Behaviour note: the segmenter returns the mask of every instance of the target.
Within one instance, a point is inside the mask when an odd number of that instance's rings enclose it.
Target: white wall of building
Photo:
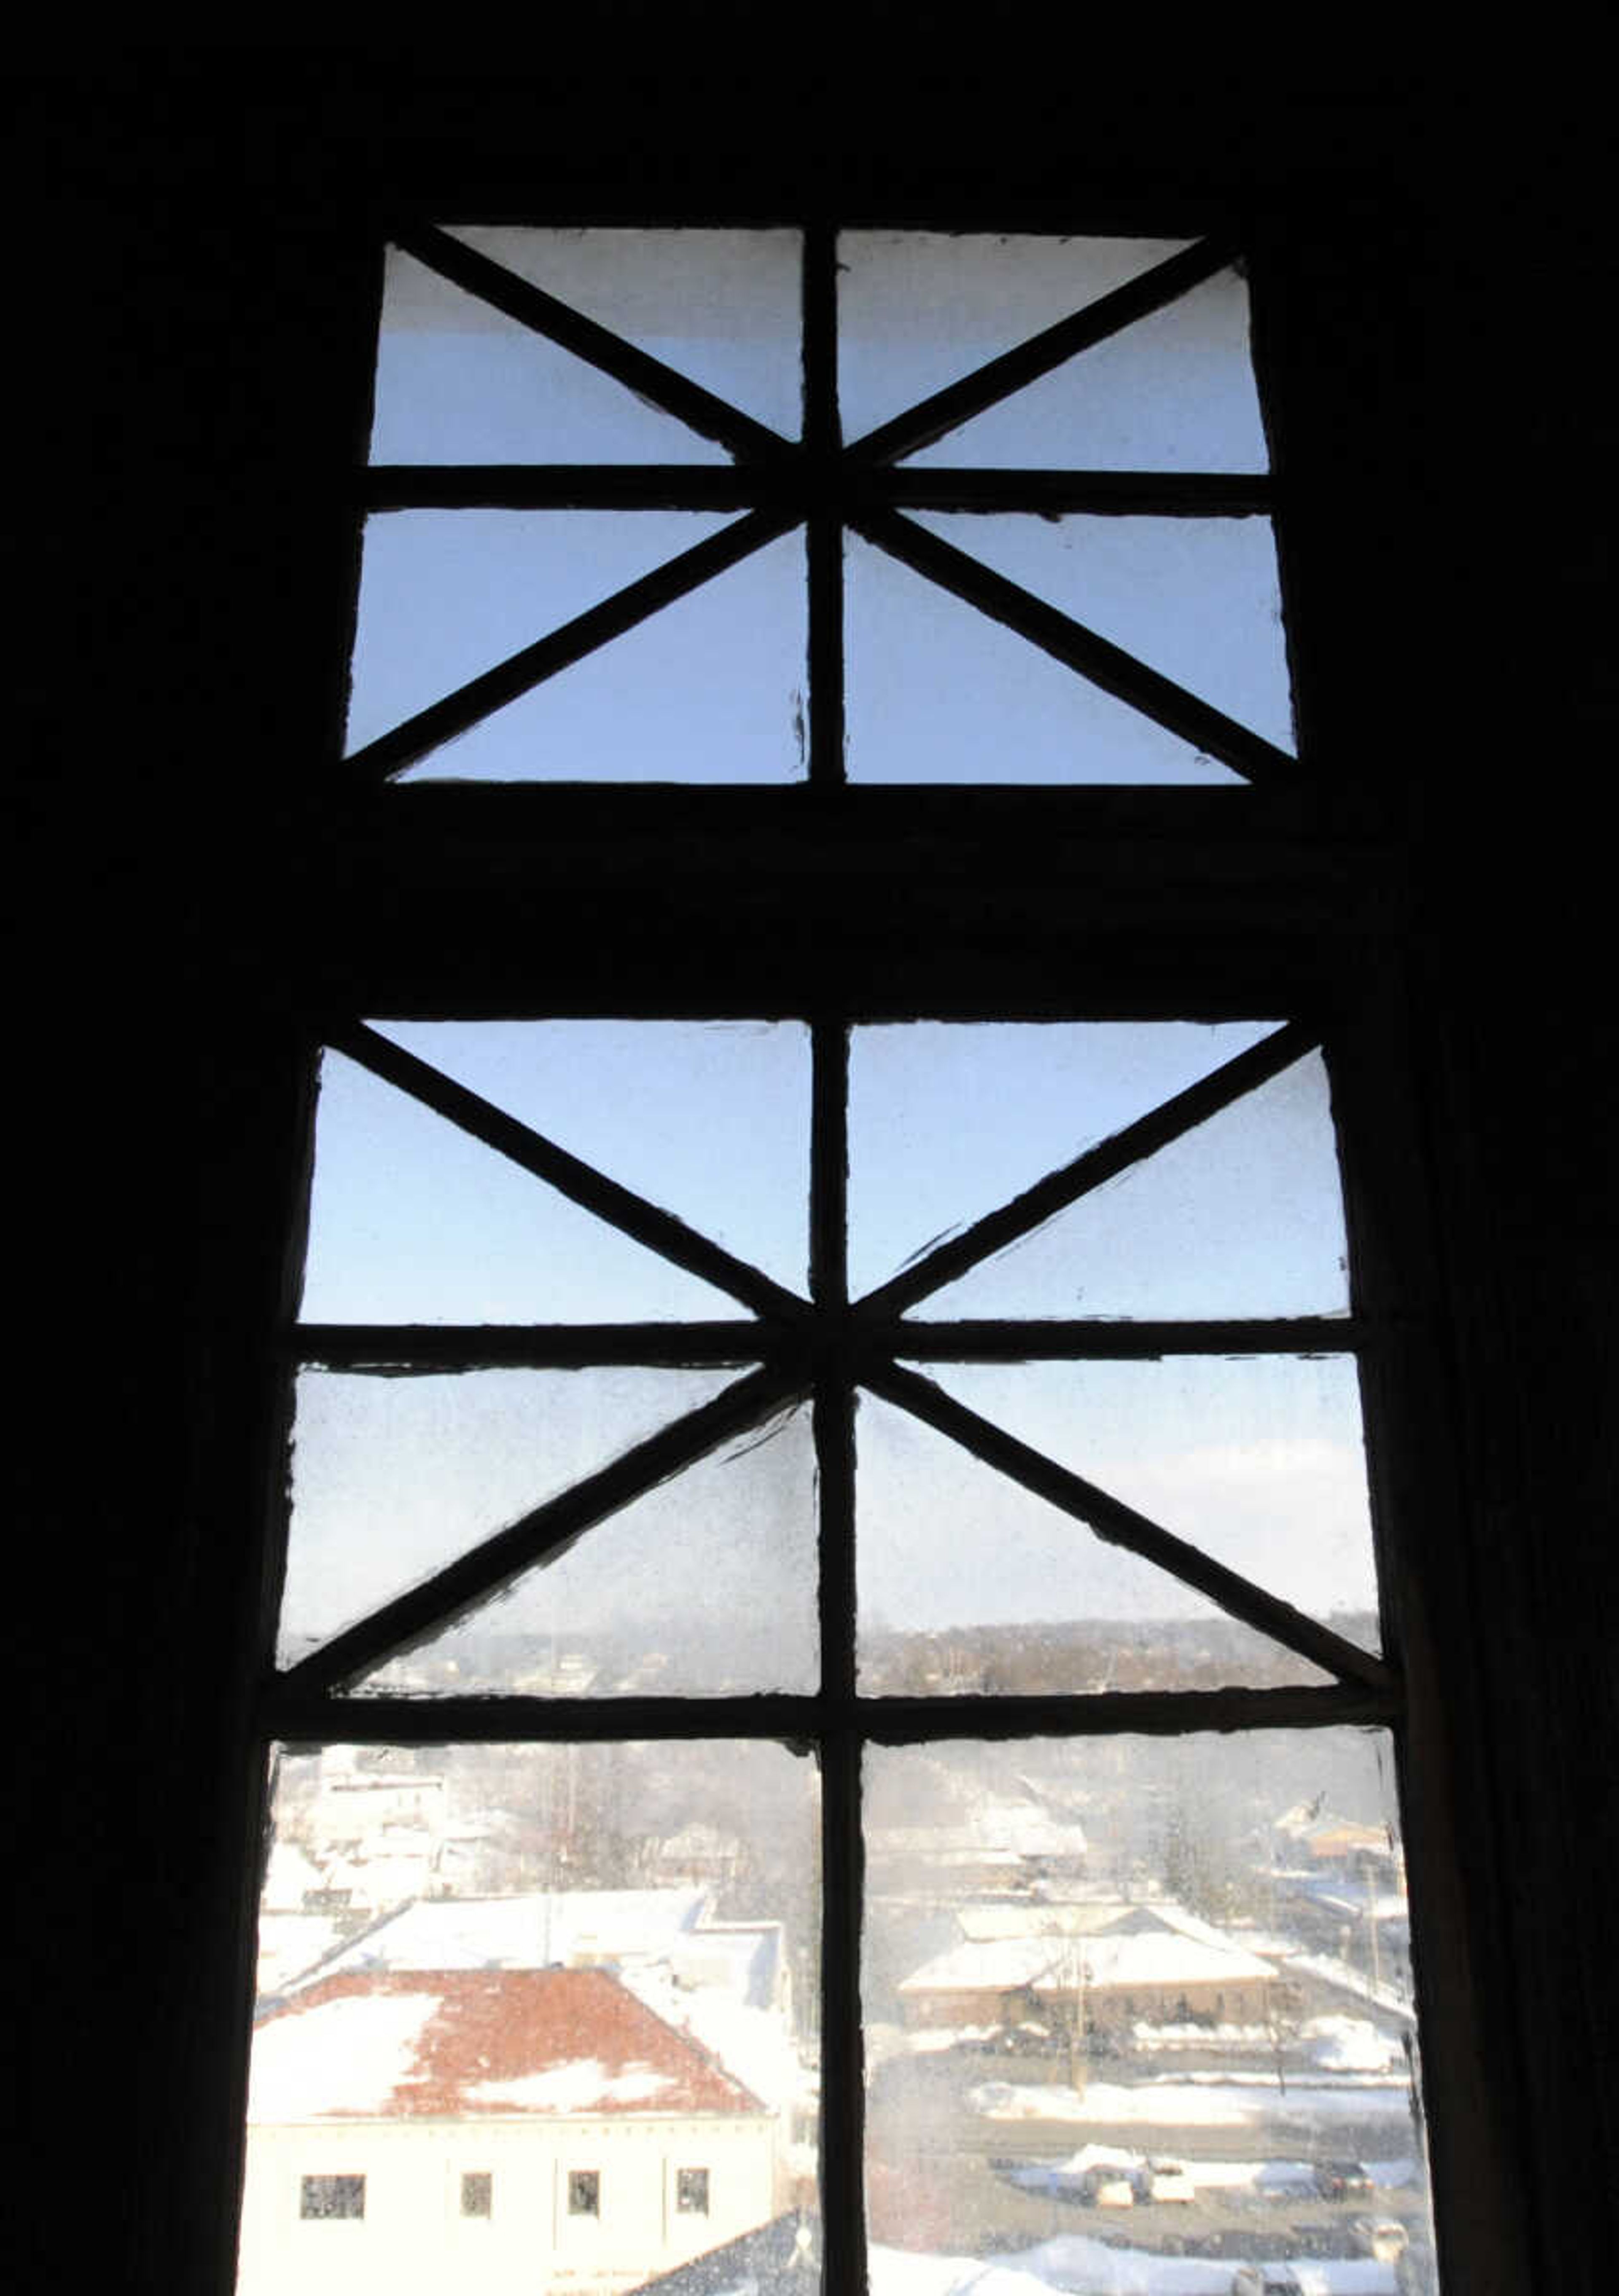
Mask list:
[[[250,2126],[237,2286],[240,2296],[612,2296],[768,2220],[780,2206],[774,2121],[764,2115],[596,2117],[326,2122]],[[304,2219],[300,2211],[305,2176],[362,2176],[366,2179],[363,2218]],[[462,2176],[471,2171],[492,2177],[492,2210],[487,2219],[462,2215]],[[598,2217],[569,2212],[569,2174],[577,2169],[600,2177]],[[678,2206],[679,2169],[708,2169],[708,2213],[682,2212]]]

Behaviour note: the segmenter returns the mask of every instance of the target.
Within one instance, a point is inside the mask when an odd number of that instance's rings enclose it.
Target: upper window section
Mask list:
[[[1249,348],[1248,290],[1236,248],[1212,241],[874,231],[547,229],[460,225],[411,232],[387,251],[345,749],[350,772],[370,782],[1227,785],[1297,776],[1263,422]]]

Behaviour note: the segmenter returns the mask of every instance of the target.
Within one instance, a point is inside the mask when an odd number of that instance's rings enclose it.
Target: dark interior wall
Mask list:
[[[22,2111],[65,2197],[34,2218],[57,2262],[64,2222],[101,2255],[105,2287],[206,2288],[218,2260],[221,2041],[240,1972],[226,1947],[251,1798],[239,1753],[255,1594],[242,1566],[266,1457],[265,1369],[298,1182],[298,1019],[322,990],[307,958],[341,940],[357,975],[370,943],[474,931],[475,912],[425,908],[403,865],[385,886],[312,788],[340,672],[354,410],[363,404],[366,224],[378,196],[456,183],[549,183],[561,203],[756,210],[816,194],[922,217],[988,199],[1000,214],[1220,193],[1310,216],[1327,293],[1290,354],[1320,382],[1309,516],[1353,535],[1344,574],[1311,562],[1317,670],[1343,705],[1329,738],[1340,769],[1397,793],[1380,949],[1403,984],[1455,1405],[1433,1440],[1456,1465],[1473,1689],[1459,1709],[1467,1945],[1500,2024],[1479,2079],[1514,2090],[1505,2145],[1541,2287],[1598,2287],[1616,2179],[1614,1777],[1613,1095],[1605,770],[1614,720],[1599,491],[1613,422],[1597,351],[1597,135],[1575,102],[1426,84],[1205,83],[1105,107],[1040,74],[926,68],[899,105],[807,78],[792,94],[715,53],[676,77],[603,82],[579,64],[514,85],[281,63],[45,74],[21,90],[13,368],[40,388],[12,435],[12,491],[38,496],[21,570],[37,619],[18,662],[28,711],[10,767],[24,836],[12,884],[22,928],[12,1063],[31,1177],[15,1201],[24,1324],[47,1369],[15,1439],[24,1799],[15,1889],[25,2020]],[[960,914],[961,890],[917,865],[907,932]],[[1381,409],[1380,496],[1350,434],[1368,395]],[[727,882],[697,834],[684,849],[696,901]],[[679,931],[672,895],[640,936]],[[1409,421],[1389,426],[1396,376]]]

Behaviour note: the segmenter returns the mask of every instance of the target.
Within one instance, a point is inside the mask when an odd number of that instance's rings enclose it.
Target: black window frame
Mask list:
[[[1557,469],[1598,414],[1577,357],[1552,358],[1587,325],[1580,217],[1598,212],[1592,112],[1559,109],[1555,166],[1538,187],[1462,119],[1475,84],[1448,61],[1442,82],[1154,69],[1077,115],[1066,79],[908,53],[902,74],[851,72],[838,106],[762,89],[751,62],[646,73],[616,51],[606,71],[446,78],[152,66],[62,78],[21,127],[21,162],[62,199],[35,205],[46,373],[45,591],[104,603],[45,651],[33,783],[48,864],[19,885],[43,965],[36,1087],[68,1120],[51,1168],[86,1276],[67,1293],[49,1234],[50,1415],[82,1446],[83,1401],[58,1381],[113,1267],[137,1338],[98,1393],[102,1456],[140,1464],[96,1492],[54,1475],[40,1487],[41,1552],[93,1560],[65,1738],[59,1636],[29,1638],[42,1774],[72,1778],[59,1844],[87,1883],[58,1914],[58,1980],[41,1969],[32,2093],[76,2111],[84,2054],[138,2026],[160,2105],[103,2218],[114,2280],[148,2270],[213,2296],[231,2286],[254,1912],[262,1494],[275,1480],[275,1346],[298,1193],[308,1047],[332,1011],[509,1011],[535,980],[598,1012],[630,997],[703,1010],[715,980],[670,934],[721,915],[745,927],[765,996],[792,971],[757,875],[801,898],[797,941],[814,941],[841,886],[881,880],[892,898],[864,939],[863,975],[897,1006],[951,990],[916,954],[972,940],[974,992],[1002,1013],[1043,994],[1030,957],[1104,971],[1119,1006],[1158,1011],[1188,964],[1237,1005],[1350,980],[1358,1215],[1409,1311],[1387,1362],[1385,1466],[1407,1527],[1397,1585],[1424,1743],[1416,1820],[1434,1844],[1416,1940],[1437,2006],[1441,2205],[1471,2290],[1566,2284],[1605,2236],[1612,2144],[1598,2098],[1615,2005],[1601,1877],[1612,1875],[1611,1554],[1583,1533],[1613,1486],[1595,1390],[1612,1337],[1587,1275],[1609,1201],[1613,1127],[1586,1066],[1607,1021],[1595,579],[1585,495],[1509,484],[1510,441]],[[377,201],[555,219],[773,219],[836,197],[876,220],[1169,229],[1194,208],[1257,220],[1275,284],[1270,354],[1288,432],[1292,583],[1330,793],[1310,831],[1278,802],[1214,813],[1099,800],[985,808],[967,791],[858,808],[865,868],[825,812],[560,798],[546,818],[494,801],[391,811],[333,802],[325,744],[341,692],[351,475],[364,420]],[[103,1032],[92,1073],[82,1029],[111,982],[163,1026]],[[605,888],[625,941],[612,976],[583,957]],[[125,1904],[128,1953],[107,1959],[99,1909]],[[1514,548],[1537,553],[1533,595],[1498,577]],[[428,968],[420,935],[428,914],[452,957]],[[1478,805],[1497,770],[1526,801]],[[1387,699],[1421,685],[1428,701],[1391,723]]]
[[[1387,1535],[1413,1503],[1399,1486],[1413,1451],[1415,1396],[1440,1393],[1411,1311],[1430,1285],[1419,1201],[1389,1169],[1415,1147],[1401,1132],[1398,962],[1377,929],[1400,808],[1388,790],[1341,777],[1313,639],[1323,635],[1289,519],[1290,422],[1309,409],[1278,402],[1269,361],[1299,241],[1282,218],[1201,215],[1196,200],[1171,217],[1137,216],[1131,225],[1239,253],[1251,283],[1259,381],[1277,475],[1235,496],[1275,510],[1302,752],[1297,771],[1259,770],[1240,791],[868,788],[842,782],[837,478],[826,429],[836,228],[892,219],[872,212],[728,214],[724,221],[796,224],[805,231],[806,437],[828,492],[809,510],[810,763],[806,782],[789,790],[390,785],[386,777],[418,750],[384,739],[351,770],[337,764],[333,719],[317,808],[350,807],[367,866],[408,865],[382,902],[389,935],[346,932],[318,1013],[307,1007],[296,1054],[306,1107],[318,1043],[360,1048],[364,1017],[590,1014],[807,1020],[819,1055],[811,1223],[824,1276],[842,1206],[831,1138],[849,1026],[894,1018],[1282,1018],[1322,1042],[1332,1070],[1360,1311],[1347,1338],[1360,1358],[1374,1480],[1386,1668],[1372,1667],[1353,1693],[1179,1693],[1078,1700],[959,1697],[932,1702],[862,1698],[854,1681],[851,1512],[822,1539],[823,1694],[812,1701],[403,1701],[325,1702],[349,1659],[377,1637],[361,1628],[259,1695],[264,1737],[310,1743],[345,1732],[399,1739],[797,1734],[818,1748],[824,1794],[823,2080],[822,2177],[830,2286],[857,2286],[864,2272],[859,2065],[859,1753],[862,1745],[957,1736],[1372,1720],[1396,1734],[1406,1815],[1424,1808],[1409,1863],[1435,1940],[1444,1916],[1443,1756],[1425,1740],[1414,1791],[1405,1697],[1389,1685],[1409,1664],[1409,1553]],[[360,439],[346,587],[352,619],[364,511],[422,498],[522,500],[521,480],[364,471]],[[1447,1996],[1447,1968],[1435,1943],[1422,1964],[1430,2083],[1451,2096],[1479,2046],[1473,2003]],[[382,247],[394,240],[459,270],[432,225],[490,212],[454,203],[389,218],[369,248],[368,328],[380,308]],[[817,1432],[824,1486],[849,1486],[854,1379],[849,1375]],[[610,964],[588,955],[585,910],[611,888],[616,939]],[[404,921],[412,894],[429,895],[442,936],[431,951]],[[980,473],[980,499],[1020,504],[1018,483]],[[936,222],[993,230],[1010,220],[983,207]],[[879,932],[870,910],[891,877],[901,898]],[[551,928],[536,940],[527,897],[545,898]],[[1448,2178],[1442,2129],[1434,2166],[1439,2212]],[[738,946],[746,947],[755,990],[737,994]],[[572,219],[680,222],[642,210]],[[686,873],[678,890],[668,882],[671,836]],[[1102,229],[1102,218],[1069,211],[1066,229]],[[323,1331],[307,1359],[332,1360],[333,1334]],[[563,220],[531,202],[506,219]],[[639,902],[653,923],[638,936],[629,914]],[[365,909],[364,872],[344,889]]]

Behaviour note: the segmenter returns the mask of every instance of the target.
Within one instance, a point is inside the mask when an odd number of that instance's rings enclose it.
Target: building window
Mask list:
[[[460,2179],[461,2213],[464,2218],[489,2218],[492,2215],[492,2173],[484,2172],[464,2172]]]
[[[303,2219],[361,2218],[365,2216],[366,2178],[364,2175],[306,2175],[300,2180],[300,2215]]]
[[[1244,271],[1228,244],[860,232],[558,234],[505,226],[416,232],[389,258],[343,775],[402,838],[462,781],[545,783],[507,873],[554,870],[553,822],[627,900],[624,948],[510,944],[479,980],[414,949],[347,1020],[322,1019],[303,1307],[288,1335],[293,1464],[275,1657],[261,1712],[279,1744],[463,1749],[505,1764],[515,1799],[498,1887],[545,1901],[690,1864],[721,1890],[812,1870],[772,1820],[817,1765],[824,1895],[813,1939],[828,2279],[855,2288],[866,2243],[936,2221],[942,2251],[974,2237],[889,2065],[859,2085],[859,2018],[936,2027],[985,1993],[1033,2004],[1010,2040],[1056,2118],[1105,2054],[1108,2080],[1159,2076],[1105,2011],[1125,1969],[1191,2019],[1182,1980],[1260,1973],[1281,1890],[1313,1982],[1351,1989],[1402,2066],[1415,2005],[1324,1947],[1287,1820],[1307,1807],[1391,1828],[1405,1696],[1375,1556],[1360,1384],[1391,1313],[1385,1278],[1352,1268],[1338,1151],[1365,1015],[1342,950],[1245,942],[1241,908],[1158,956],[1145,929],[1080,954],[1064,885],[1030,902],[1052,837],[1093,836],[1161,933],[1179,924],[1153,857],[1105,846],[1107,816],[1045,808],[1086,786],[1198,808],[1220,791],[1234,850],[1274,794],[1316,835],[1310,728],[1294,722]],[[661,948],[635,939],[693,852],[732,833],[745,860],[749,929],[688,909]],[[908,832],[948,783],[981,783],[951,898],[907,882]],[[612,1830],[650,1753],[697,1800],[632,1843]],[[1423,2139],[1396,2070],[1385,2133],[1426,2224]],[[804,900],[799,839],[814,828],[855,924]],[[927,914],[920,954],[868,955],[891,899]],[[750,1781],[759,1841],[721,1838],[719,1774]],[[624,784],[706,780],[702,809],[632,807]],[[411,1894],[456,1895],[428,1826]],[[1013,341],[952,337],[978,281],[987,309]],[[981,936],[956,928],[961,887],[999,902]],[[571,2170],[568,2214],[599,2215],[599,2171]],[[708,2170],[677,2171],[676,2212],[707,2212]],[[611,816],[578,809],[587,779],[618,782]],[[757,809],[805,781],[824,813]],[[626,859],[667,818],[687,844]],[[1233,2078],[1279,2080],[1275,2050]],[[867,808],[879,783],[916,812]]]

